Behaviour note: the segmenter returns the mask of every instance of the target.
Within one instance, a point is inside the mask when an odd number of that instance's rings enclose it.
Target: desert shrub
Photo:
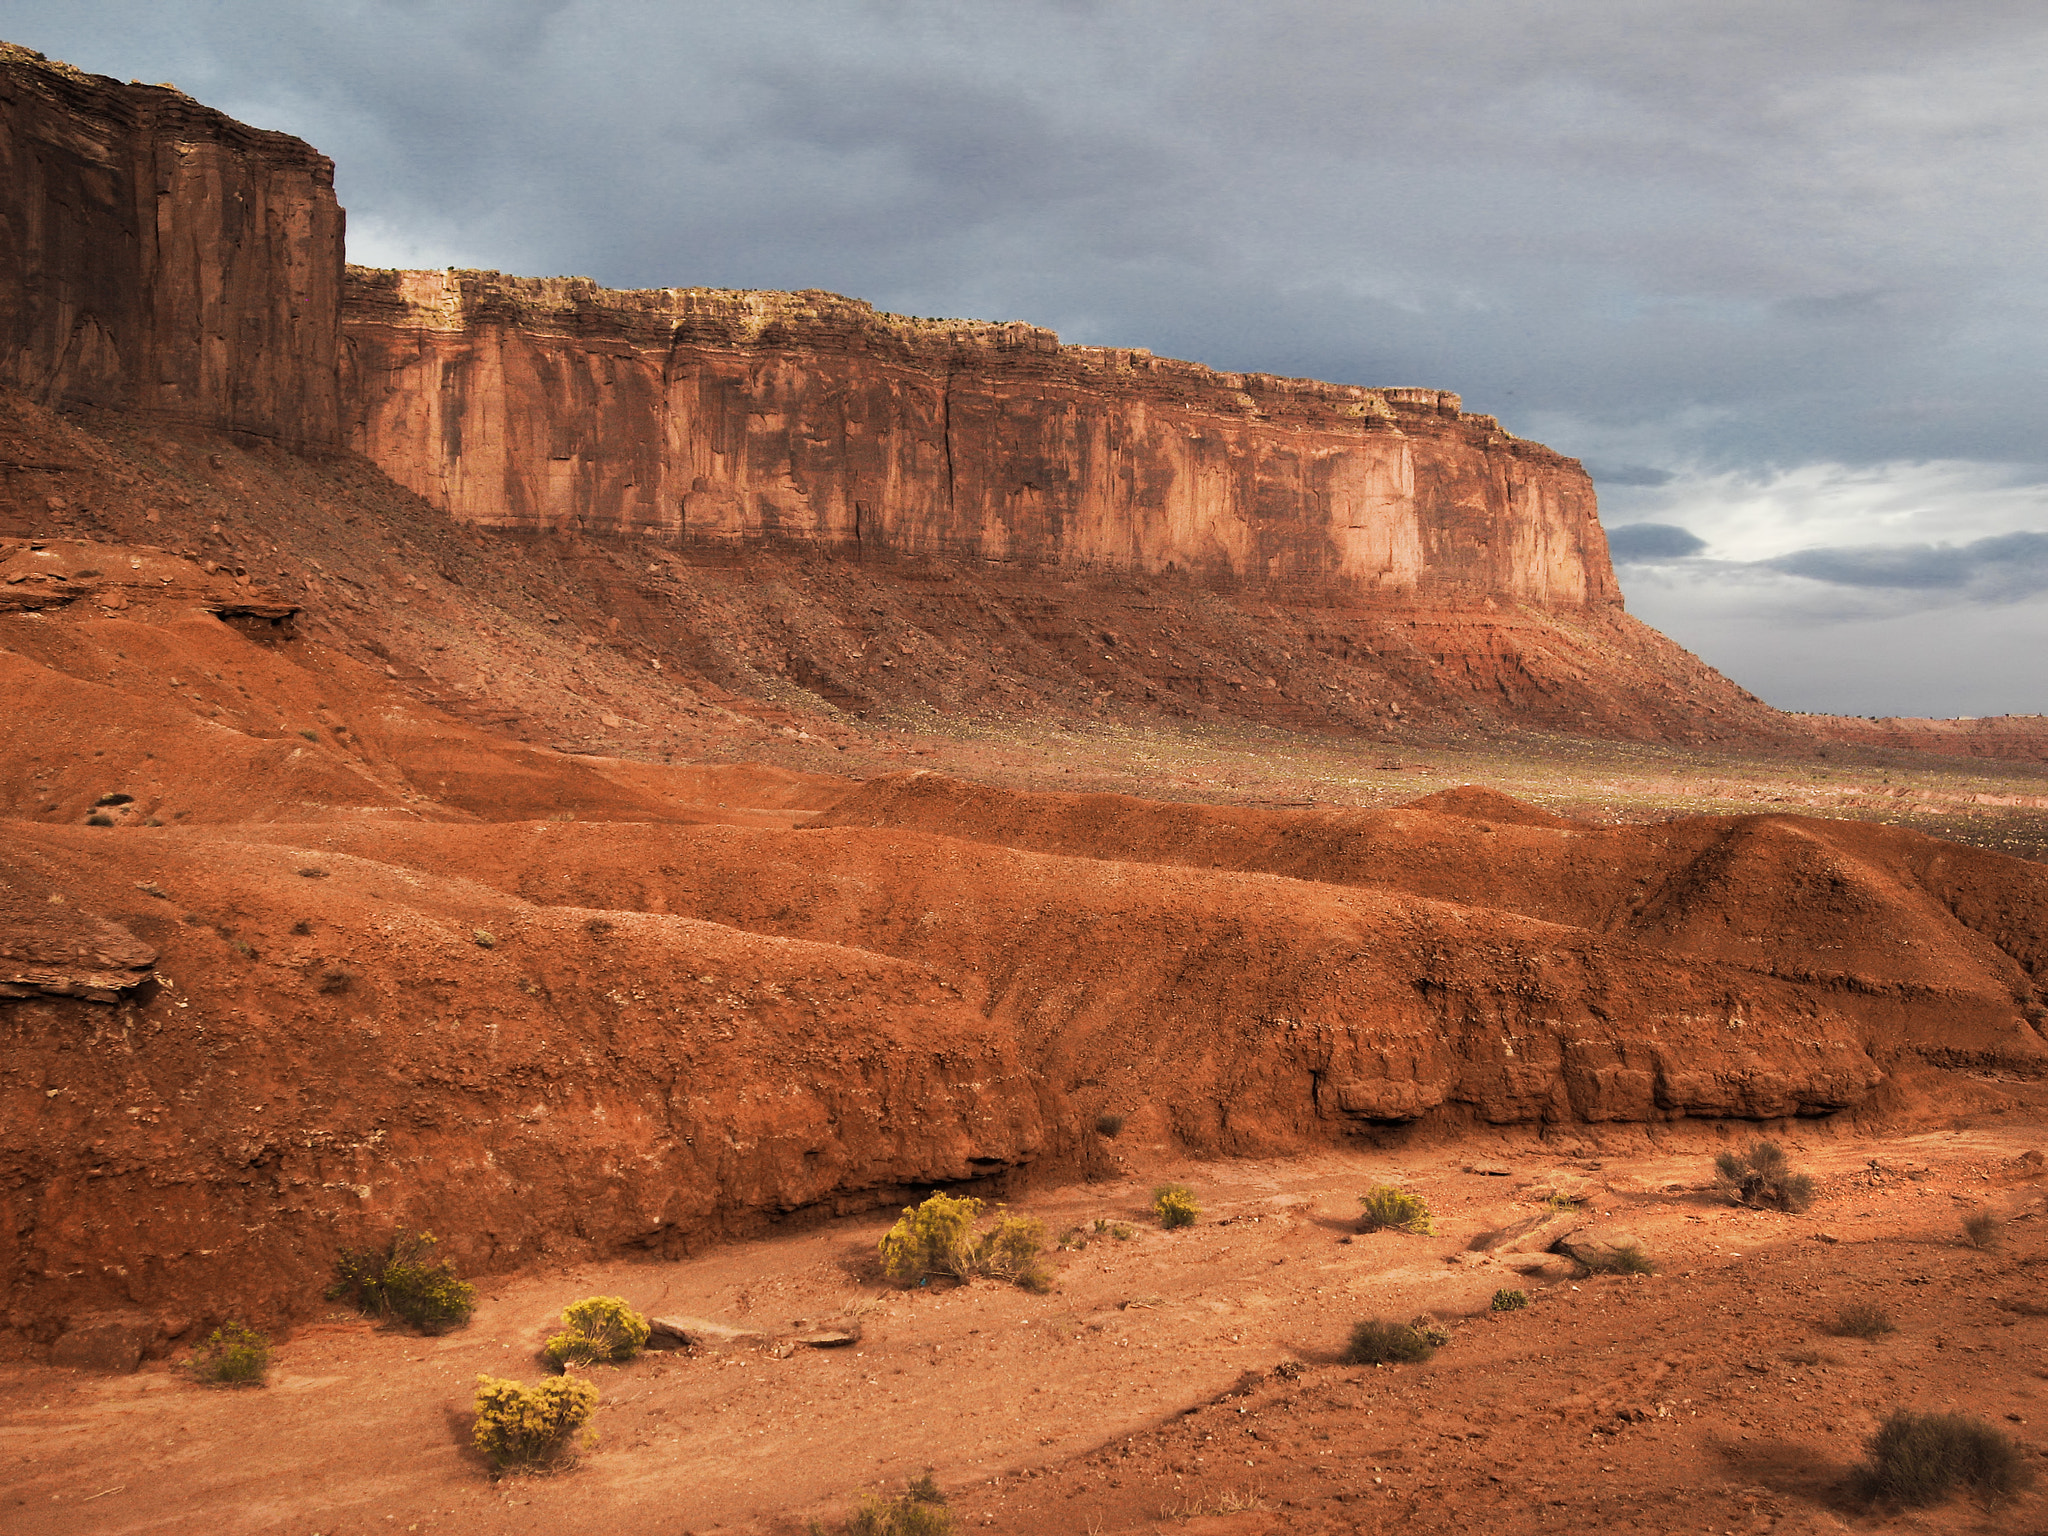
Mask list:
[[[1715,1157],[1716,1184],[1733,1202],[1758,1207],[1771,1207],[1789,1212],[1805,1211],[1812,1203],[1814,1182],[1809,1175],[1791,1172],[1783,1148],[1769,1139],[1758,1139],[1744,1153],[1726,1152]]]
[[[1432,1216],[1424,1200],[1393,1185],[1375,1185],[1359,1198],[1362,1206],[1360,1225],[1361,1231],[1394,1230],[1419,1235],[1430,1235],[1435,1230]]]
[[[573,1452],[571,1437],[587,1423],[599,1400],[599,1389],[589,1381],[573,1377],[556,1378],[530,1386],[514,1380],[478,1375],[472,1443],[497,1468],[542,1468],[565,1459]]]
[[[1152,1210],[1163,1228],[1171,1229],[1194,1225],[1199,1217],[1201,1208],[1192,1190],[1184,1184],[1172,1183],[1159,1186],[1153,1191]]]
[[[268,1369],[270,1346],[268,1337],[230,1319],[210,1334],[193,1359],[191,1368],[195,1377],[204,1384],[232,1386],[260,1385]]]
[[[906,1207],[898,1221],[880,1241],[879,1250],[886,1276],[906,1282],[934,1273],[964,1277],[970,1273],[975,1224],[984,1203],[972,1197],[955,1197],[936,1192],[916,1207]]]
[[[1658,1265],[1638,1247],[1628,1243],[1603,1252],[1594,1252],[1585,1257],[1580,1257],[1576,1260],[1592,1274],[1649,1275],[1657,1273]]]
[[[1997,1502],[2020,1492],[2033,1480],[2017,1446],[2005,1435],[1981,1419],[1958,1413],[1920,1414],[1900,1409],[1889,1416],[1867,1444],[1869,1463],[1857,1469],[1856,1478],[1866,1496],[1910,1507],[1934,1505],[1950,1497],[1960,1486],[1966,1486],[1987,1502]]]
[[[1972,1246],[1981,1250],[1995,1250],[2000,1246],[2003,1235],[2003,1222],[1993,1211],[1980,1210],[1964,1218],[1962,1224],[1966,1239]]]
[[[1046,1243],[1046,1231],[1039,1219],[1008,1214],[999,1206],[992,1227],[978,1234],[976,1224],[985,1204],[979,1199],[936,1192],[925,1201],[906,1210],[878,1246],[885,1274],[905,1283],[935,1273],[963,1279],[979,1274],[1009,1280],[1039,1294],[1051,1288],[1052,1278],[1041,1259]]]
[[[1524,1309],[1528,1304],[1528,1296],[1524,1290],[1503,1288],[1496,1291],[1491,1302],[1491,1311],[1502,1312]]]
[[[1113,1113],[1105,1113],[1098,1116],[1095,1122],[1095,1128],[1098,1134],[1107,1139],[1112,1139],[1119,1135],[1125,1124],[1125,1116]]]
[[[562,1312],[564,1331],[549,1338],[544,1349],[549,1359],[558,1366],[583,1365],[628,1360],[645,1345],[650,1331],[646,1318],[629,1307],[622,1298],[598,1296],[576,1302]]]
[[[1052,1289],[1052,1275],[1041,1259],[1046,1243],[1046,1231],[1042,1222],[1032,1217],[1004,1214],[999,1210],[993,1226],[977,1240],[975,1252],[976,1272],[1011,1281],[1034,1294],[1043,1294]]]
[[[1376,1320],[1365,1320],[1354,1325],[1343,1359],[1347,1364],[1417,1363],[1428,1360],[1438,1346],[1428,1334],[1413,1325]]]
[[[955,1517],[946,1506],[945,1496],[927,1472],[909,1484],[903,1494],[890,1501],[871,1494],[863,1495],[861,1504],[845,1525],[848,1536],[950,1536],[956,1529]]]
[[[431,1233],[408,1234],[400,1232],[385,1250],[344,1250],[336,1260],[336,1279],[326,1293],[329,1299],[350,1301],[368,1316],[394,1316],[428,1334],[444,1333],[467,1322],[474,1308],[475,1288],[458,1278],[448,1260],[430,1261],[429,1251],[438,1241]]]
[[[1098,1234],[1106,1234],[1120,1241],[1128,1240],[1135,1235],[1136,1229],[1129,1224],[1117,1222],[1113,1223],[1105,1219],[1097,1218],[1094,1223],[1094,1232]]]
[[[1889,1314],[1881,1308],[1869,1303],[1857,1303],[1842,1307],[1826,1326],[1826,1332],[1843,1337],[1857,1337],[1873,1341],[1886,1334],[1896,1331],[1896,1326]]]
[[[1547,1210],[1557,1214],[1569,1214],[1579,1211],[1586,1203],[1586,1196],[1579,1194],[1553,1193],[1545,1197],[1544,1204]]]

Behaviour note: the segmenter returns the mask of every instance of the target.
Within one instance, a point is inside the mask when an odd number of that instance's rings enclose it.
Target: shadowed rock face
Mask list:
[[[0,43],[0,380],[49,405],[100,405],[272,439],[296,448],[334,446],[337,436],[336,363],[343,218],[333,191],[331,161],[289,135],[251,129],[167,87],[133,86],[47,62],[25,49]]]
[[[1458,397],[1433,390],[1360,388],[1213,370],[1136,351],[1061,346],[1054,334],[1021,324],[910,320],[832,294],[602,289],[584,280],[350,268],[344,308],[351,442],[407,487],[464,519],[512,529],[583,527],[701,541],[779,540],[900,556],[1182,575],[1206,582],[1275,584],[1364,598],[1504,600],[1565,612],[1620,605],[1589,479],[1575,461],[1505,435],[1492,418],[1461,413]]]

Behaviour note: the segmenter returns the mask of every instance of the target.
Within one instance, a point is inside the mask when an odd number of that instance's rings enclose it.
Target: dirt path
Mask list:
[[[1136,1229],[1060,1255],[1060,1288],[1043,1298],[989,1282],[900,1292],[874,1282],[872,1245],[887,1223],[869,1216],[667,1264],[586,1265],[490,1286],[469,1329],[428,1341],[341,1316],[302,1328],[281,1345],[267,1389],[201,1390],[166,1364],[121,1379],[16,1367],[0,1378],[0,1526],[15,1533],[270,1533],[800,1530],[806,1517],[836,1521],[858,1494],[932,1469],[968,1529],[999,1531],[1560,1528],[1827,1530],[1865,1523],[1837,1489],[1864,1436],[1889,1406],[1961,1403],[2040,1448],[2048,1390],[2048,1247],[2036,1119],[2028,1126],[1869,1141],[1815,1135],[1794,1156],[1822,1178],[1822,1198],[1802,1217],[1735,1211],[1703,1191],[1709,1140],[1652,1149],[1640,1134],[1568,1148],[1491,1148],[1156,1168],[1118,1183],[1050,1191],[1028,1203],[1057,1232],[1103,1220]],[[597,1447],[569,1474],[491,1482],[463,1444],[475,1374],[539,1375],[532,1352],[562,1304],[592,1294],[620,1294],[652,1314],[712,1316],[778,1333],[857,1314],[865,1332],[854,1348],[749,1347],[661,1356],[593,1374],[604,1392]],[[1656,1278],[1534,1282],[1466,1245],[1551,1194],[1581,1194],[1589,1218],[1626,1224],[1662,1263]],[[1455,1341],[1425,1366],[1364,1370],[1335,1363],[1351,1322],[1428,1311],[1451,1326]],[[1352,1235],[1356,1191],[1388,1176],[1425,1195],[1438,1215],[1437,1236]],[[1202,1224],[1167,1235],[1141,1219],[1153,1176],[1184,1175],[1205,1198]],[[1815,1326],[1844,1301],[1875,1299],[1900,1328],[1877,1343],[1821,1336]],[[2010,1217],[2000,1253],[1961,1244],[1959,1214],[1988,1205]],[[1974,1506],[1957,1503],[1916,1528],[1976,1530]],[[1504,1284],[1532,1292],[1528,1311],[1490,1315],[1488,1300]],[[2042,1515],[2041,1495],[2006,1515]]]

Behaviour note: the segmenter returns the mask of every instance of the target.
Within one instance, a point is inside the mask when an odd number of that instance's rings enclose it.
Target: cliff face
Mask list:
[[[0,379],[46,405],[103,405],[312,448],[337,444],[337,360],[343,217],[334,195],[331,162],[294,137],[248,128],[166,87],[126,85],[45,61],[27,50],[0,43]]]
[[[463,520],[516,529],[584,528],[701,541],[786,541],[890,555],[1180,575],[1215,584],[1266,583],[1370,597],[1515,601],[1561,611],[1620,605],[1590,482],[1576,462],[1506,435],[1491,418],[1461,413],[1458,397],[1433,390],[1369,389],[1215,371],[1134,351],[1061,346],[1054,334],[1024,325],[912,320],[829,294],[604,290],[584,280],[349,268],[343,312],[350,442],[402,483]]]

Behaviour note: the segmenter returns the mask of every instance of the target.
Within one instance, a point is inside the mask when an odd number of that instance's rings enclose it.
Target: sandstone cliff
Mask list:
[[[350,441],[402,483],[463,520],[514,529],[584,528],[701,541],[788,541],[882,555],[1176,575],[1218,585],[1264,584],[1368,598],[1521,602],[1556,611],[1619,606],[1590,480],[1576,462],[1510,436],[1439,390],[1359,388],[1213,370],[1136,351],[1067,346],[1030,325],[908,319],[830,294],[669,289],[618,293],[582,280],[349,268],[344,305]]]
[[[26,49],[0,43],[0,380],[49,405],[102,405],[180,422],[247,433],[301,448],[336,443],[338,316],[344,218],[334,196],[331,162],[297,139],[244,126],[169,87],[129,85],[46,61]]]

